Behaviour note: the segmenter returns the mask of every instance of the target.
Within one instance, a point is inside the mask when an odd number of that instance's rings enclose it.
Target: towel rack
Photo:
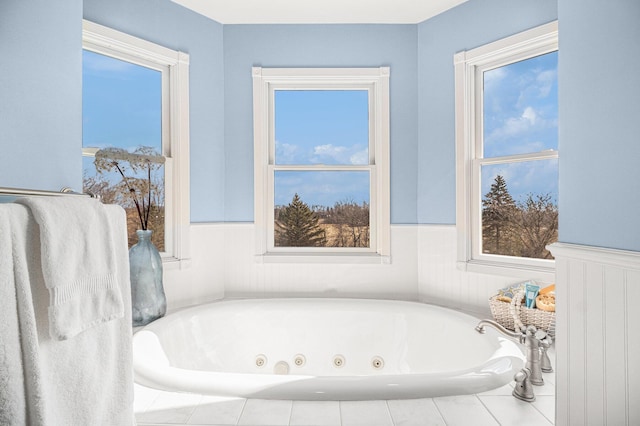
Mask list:
[[[68,187],[64,187],[59,191],[38,190],[17,188],[0,187],[0,195],[19,196],[65,196],[69,195],[84,196],[88,196],[92,198],[99,198],[97,195],[89,193],[83,193],[77,192],[72,189]]]

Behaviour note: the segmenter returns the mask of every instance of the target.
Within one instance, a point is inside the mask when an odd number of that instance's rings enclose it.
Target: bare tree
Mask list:
[[[370,232],[369,215],[370,211],[368,203],[364,202],[361,206],[351,200],[338,201],[329,211],[327,215],[326,222],[332,224],[336,229],[331,245],[338,247],[369,247],[370,243]]]
[[[518,213],[514,224],[518,231],[518,236],[521,243],[521,251],[520,256],[526,257],[548,259],[553,258],[551,254],[545,247],[557,240],[558,230],[558,210],[557,205],[553,202],[550,194],[538,195],[528,194],[527,199],[522,203],[518,203]]]
[[[482,216],[483,248],[484,253],[533,258],[551,259],[553,255],[545,248],[549,244],[557,241],[558,229],[558,209],[550,194],[529,194],[524,202],[515,203],[508,191],[506,181],[502,176],[498,175],[482,202],[483,206]]]

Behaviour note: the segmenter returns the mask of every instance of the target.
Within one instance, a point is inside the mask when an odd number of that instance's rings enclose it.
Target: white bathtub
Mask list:
[[[135,379],[140,384],[159,389],[215,395],[252,398],[298,400],[346,400],[405,399],[477,393],[499,387],[509,382],[524,365],[524,358],[517,344],[494,333],[480,334],[474,330],[477,319],[453,310],[414,302],[350,299],[253,299],[222,301],[183,310],[156,321],[134,334],[133,355]]]

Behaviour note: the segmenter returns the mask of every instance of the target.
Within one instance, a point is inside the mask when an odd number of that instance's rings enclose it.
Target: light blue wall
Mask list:
[[[455,170],[453,54],[559,18],[560,22],[560,241],[640,251],[640,152],[638,116],[640,109],[640,3],[635,0],[620,0],[614,9],[599,1],[567,0],[472,0],[418,25],[231,25],[223,26],[167,1],[135,0],[71,0],[63,2],[5,0],[0,3],[0,125],[0,185],[58,190],[63,186],[80,187],[81,177],[81,23],[82,17],[185,52],[191,55],[191,155],[192,221],[253,221],[253,174],[251,86],[250,66],[391,66],[391,99],[392,223],[455,223]]]
[[[0,186],[42,189],[58,191],[65,186],[81,189],[82,168],[80,155],[81,143],[81,51],[77,47],[81,42],[82,0],[72,0],[61,2],[53,2],[46,0],[1,0],[0,8]]]
[[[559,4],[560,40],[559,72],[560,126],[560,211],[559,238],[564,242],[640,251],[640,3],[636,0],[620,0],[613,3],[590,0],[562,0]]]
[[[225,221],[253,221],[253,139],[251,67],[368,67],[391,66],[390,92],[391,102],[391,218],[393,223],[416,223],[417,139],[417,68],[416,64],[417,40],[417,29],[415,25],[225,25],[224,30],[225,99],[225,145],[226,167]]]
[[[557,0],[471,0],[418,25],[418,47],[419,139],[417,197],[418,211],[418,223],[455,224],[455,182],[455,123],[453,55],[460,51],[472,49],[479,46],[557,19]]]
[[[190,152],[191,222],[223,221],[224,209],[225,154],[224,149],[224,90],[222,25],[169,1],[141,0],[84,0],[84,18],[92,21],[190,55]]]

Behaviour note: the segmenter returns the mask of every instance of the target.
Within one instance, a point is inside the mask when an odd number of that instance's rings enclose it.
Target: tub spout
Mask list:
[[[517,339],[520,343],[524,343],[524,337],[523,333],[508,330],[498,323],[492,320],[482,319],[474,329],[479,332],[484,334],[486,332],[485,327],[487,325],[491,326],[497,330],[505,336]]]
[[[485,325],[489,325],[508,337],[517,338],[521,344],[525,344],[526,360],[525,368],[527,371],[527,384],[540,385],[544,384],[541,365],[541,357],[546,369],[549,369],[550,365],[545,358],[546,350],[541,355],[541,349],[544,349],[550,345],[546,331],[538,330],[535,326],[531,325],[522,328],[522,332],[511,332],[495,321],[484,319],[476,325],[476,330],[481,333],[485,333]],[[520,397],[523,401],[528,399]]]

